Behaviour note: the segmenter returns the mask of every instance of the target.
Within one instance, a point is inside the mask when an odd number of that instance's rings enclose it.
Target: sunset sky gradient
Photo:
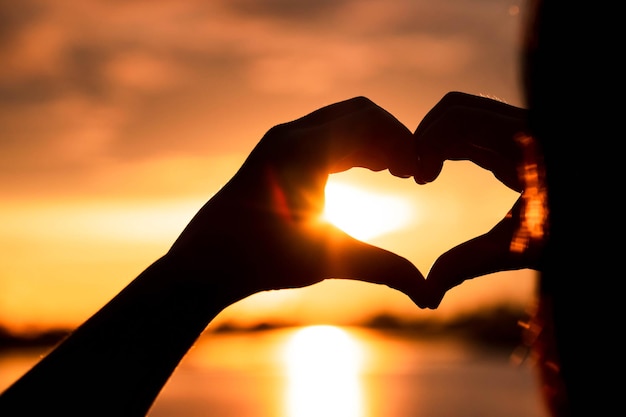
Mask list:
[[[263,134],[274,125],[298,118],[322,106],[362,94],[382,106],[412,130],[445,93],[453,89],[497,98],[522,107],[518,69],[518,46],[521,0],[388,0],[220,0],[84,1],[0,0],[0,324],[15,326],[74,326],[86,319],[168,249],[191,217],[236,171]],[[436,183],[418,187],[411,179],[395,179],[387,172],[347,171],[330,179],[407,203],[413,210],[403,227],[371,238],[370,242],[409,258],[425,275],[438,254],[463,241],[486,231],[504,216],[517,197],[487,172],[466,162],[448,163]],[[408,318],[425,314],[438,316],[499,301],[527,302],[532,291],[535,276],[527,270],[480,278],[447,295],[439,312],[420,311],[407,297],[385,287],[349,281],[328,281],[309,288],[256,295],[226,310],[218,319],[252,321],[298,317],[311,322],[348,322],[386,311]]]

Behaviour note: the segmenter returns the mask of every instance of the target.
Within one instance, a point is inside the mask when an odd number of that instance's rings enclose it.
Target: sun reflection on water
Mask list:
[[[305,327],[295,332],[286,343],[283,357],[287,376],[287,385],[285,405],[287,417],[316,417],[320,416],[331,417],[362,417],[364,413],[364,396],[360,376],[363,364],[364,351],[359,342],[346,331],[336,326],[323,325]]]

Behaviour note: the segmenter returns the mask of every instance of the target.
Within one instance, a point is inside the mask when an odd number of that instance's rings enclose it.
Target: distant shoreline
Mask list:
[[[462,314],[455,318],[444,321],[428,319],[420,319],[409,321],[405,321],[393,315],[379,315],[355,326],[395,332],[409,332],[416,337],[432,338],[439,337],[456,337],[485,346],[500,347],[514,347],[523,343],[523,328],[522,324],[528,321],[530,315],[522,308],[505,305],[484,309],[471,313]],[[0,352],[18,349],[52,347],[61,341],[71,333],[72,329],[52,329],[35,331],[28,333],[15,333],[0,324]],[[208,330],[206,334],[230,332],[255,332],[287,327],[302,326],[296,323],[260,323],[249,326],[243,326],[228,322]]]
[[[410,334],[417,338],[430,338],[453,337],[485,347],[512,349],[524,344],[524,329],[531,317],[524,307],[507,305],[498,305],[487,308],[480,309],[470,313],[465,313],[446,320],[426,319],[403,320],[397,316],[383,314],[375,316],[368,320],[352,325],[356,327],[361,327],[396,333]],[[230,322],[225,322],[209,330],[206,334],[234,332],[256,332],[289,327],[299,327],[303,324],[286,322],[263,322],[246,326]]]

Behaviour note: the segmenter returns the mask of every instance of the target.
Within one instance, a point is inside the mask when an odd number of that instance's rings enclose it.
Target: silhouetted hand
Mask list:
[[[396,176],[409,177],[415,170],[411,132],[388,113],[365,98],[357,98],[323,108],[295,121],[274,127],[268,131],[233,178],[200,209],[167,253],[152,264],[0,396],[0,415],[19,409],[19,415],[116,415],[145,416],[154,400],[180,361],[208,324],[227,306],[259,291],[307,286],[329,278],[357,279],[386,285],[404,292],[420,306],[425,282],[423,275],[405,258],[359,241],[320,219],[324,202],[325,185],[329,174],[358,166],[378,171],[387,169]]]
[[[410,177],[415,171],[415,161],[412,157],[413,137],[410,131],[391,115],[366,98],[360,97],[325,107],[297,120],[276,126],[268,131],[233,178],[198,213],[174,244],[167,256],[174,259],[182,267],[207,272],[207,277],[220,277],[220,291],[228,291],[235,301],[259,291],[307,286],[328,278],[348,278],[386,285],[409,295],[417,305],[422,305],[424,278],[412,263],[400,256],[357,240],[320,218],[324,204],[324,190],[329,174],[355,167],[364,167],[376,171],[387,169],[395,176]]]
[[[523,134],[526,128],[526,110],[509,105],[493,99],[456,92],[447,94],[426,116],[419,125],[414,135],[418,165],[414,180],[421,185],[435,180],[441,171],[445,160],[469,160],[490,171],[508,187],[521,193],[520,197],[507,215],[487,233],[456,246],[439,257],[431,268],[426,281],[430,296],[429,307],[436,308],[448,290],[468,279],[499,271],[529,268],[538,269],[544,230],[530,230],[535,226],[543,228],[544,224],[532,225],[533,216],[544,216],[546,213],[530,213],[531,206],[541,204],[540,185],[541,166],[534,158],[537,153],[533,150],[532,138]]]

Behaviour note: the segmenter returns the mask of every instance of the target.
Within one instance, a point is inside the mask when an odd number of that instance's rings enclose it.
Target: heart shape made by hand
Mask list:
[[[357,168],[330,176],[326,189],[326,217],[335,225],[356,238],[392,251],[410,260],[422,271],[428,271],[441,254],[461,243],[487,232],[503,218],[519,197],[518,193],[506,187],[489,172],[467,161],[449,162],[436,181],[427,185],[418,185],[411,179],[401,179],[385,174]]]

